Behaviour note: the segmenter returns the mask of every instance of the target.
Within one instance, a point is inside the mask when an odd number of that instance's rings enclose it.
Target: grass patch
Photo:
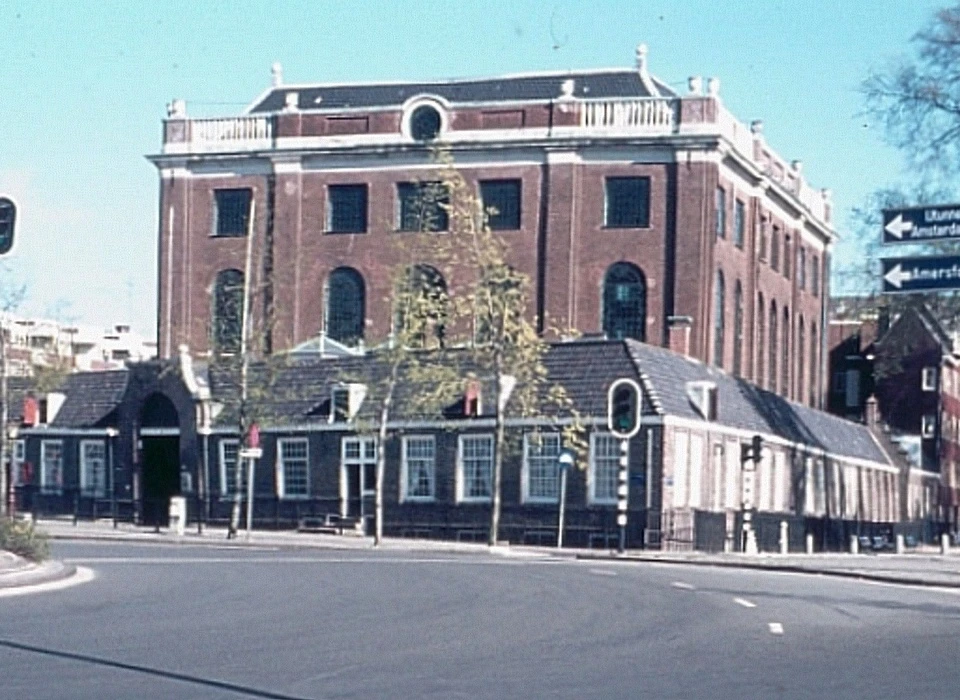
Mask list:
[[[34,527],[33,522],[5,519],[0,519],[0,550],[6,550],[23,557],[38,562],[45,560],[49,555],[49,545],[47,535]]]

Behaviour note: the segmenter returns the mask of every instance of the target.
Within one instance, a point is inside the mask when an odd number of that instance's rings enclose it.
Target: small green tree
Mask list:
[[[8,435],[9,413],[8,351],[9,347],[9,314],[19,308],[26,296],[26,287],[0,283],[0,517],[8,514],[8,496],[11,487],[8,478],[7,465],[11,463]]]

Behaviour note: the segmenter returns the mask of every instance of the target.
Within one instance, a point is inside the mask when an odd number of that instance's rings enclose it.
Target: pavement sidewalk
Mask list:
[[[8,552],[0,551],[0,593],[6,589],[19,588],[63,581],[72,577],[76,574],[76,567],[56,561],[50,560],[39,563],[33,562]]]
[[[960,592],[960,547],[941,554],[939,549],[922,547],[904,554],[884,553],[857,554],[829,553],[803,554],[798,553],[746,555],[738,553],[675,552],[646,550],[632,550],[623,555],[609,551],[509,545],[490,548],[487,544],[399,538],[385,538],[379,550],[436,553],[450,552],[523,557],[545,557],[674,565],[710,566],[833,576],[881,582],[956,589]],[[235,539],[226,539],[226,528],[206,526],[200,534],[195,526],[178,535],[170,530],[139,527],[128,523],[117,523],[115,528],[110,520],[74,522],[70,519],[39,520],[38,526],[54,540],[118,541],[188,546],[311,548],[346,550],[368,550],[373,548],[373,538],[360,536],[256,530],[248,536],[242,531]],[[0,559],[0,589],[45,577],[55,580],[73,575],[72,567],[55,562],[33,565],[2,552]]]

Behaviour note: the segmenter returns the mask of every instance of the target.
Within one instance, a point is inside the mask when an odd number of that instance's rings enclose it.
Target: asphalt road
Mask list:
[[[712,698],[956,698],[960,692],[960,596],[951,593],[801,575],[669,565],[631,564],[461,554],[248,549],[203,546],[63,543],[54,545],[55,556],[95,570],[93,582],[65,590],[0,599],[0,698]]]

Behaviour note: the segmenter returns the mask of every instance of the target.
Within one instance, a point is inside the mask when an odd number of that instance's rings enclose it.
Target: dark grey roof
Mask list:
[[[689,381],[708,380],[716,383],[718,394],[718,423],[759,434],[775,435],[787,440],[814,446],[836,455],[886,463],[890,461],[867,427],[787,400],[780,396],[700,362],[666,350],[634,341],[626,341],[627,347],[654,398],[661,406],[659,413],[691,419],[702,419],[688,398],[686,388]]]
[[[455,104],[491,102],[544,101],[561,96],[561,85],[568,80],[574,80],[573,96],[580,98],[651,97],[636,70],[620,70],[564,72],[511,76],[495,78],[403,83],[277,86],[248,110],[252,113],[275,112],[284,108],[287,92],[297,92],[299,110],[322,109],[368,108],[399,106],[412,97],[427,94],[439,97]],[[674,90],[653,77],[660,94],[674,96]]]
[[[103,427],[103,421],[117,408],[126,390],[129,374],[128,369],[97,372],[81,372],[67,375],[58,391],[66,394],[66,400],[52,421],[51,426],[72,428]]]

